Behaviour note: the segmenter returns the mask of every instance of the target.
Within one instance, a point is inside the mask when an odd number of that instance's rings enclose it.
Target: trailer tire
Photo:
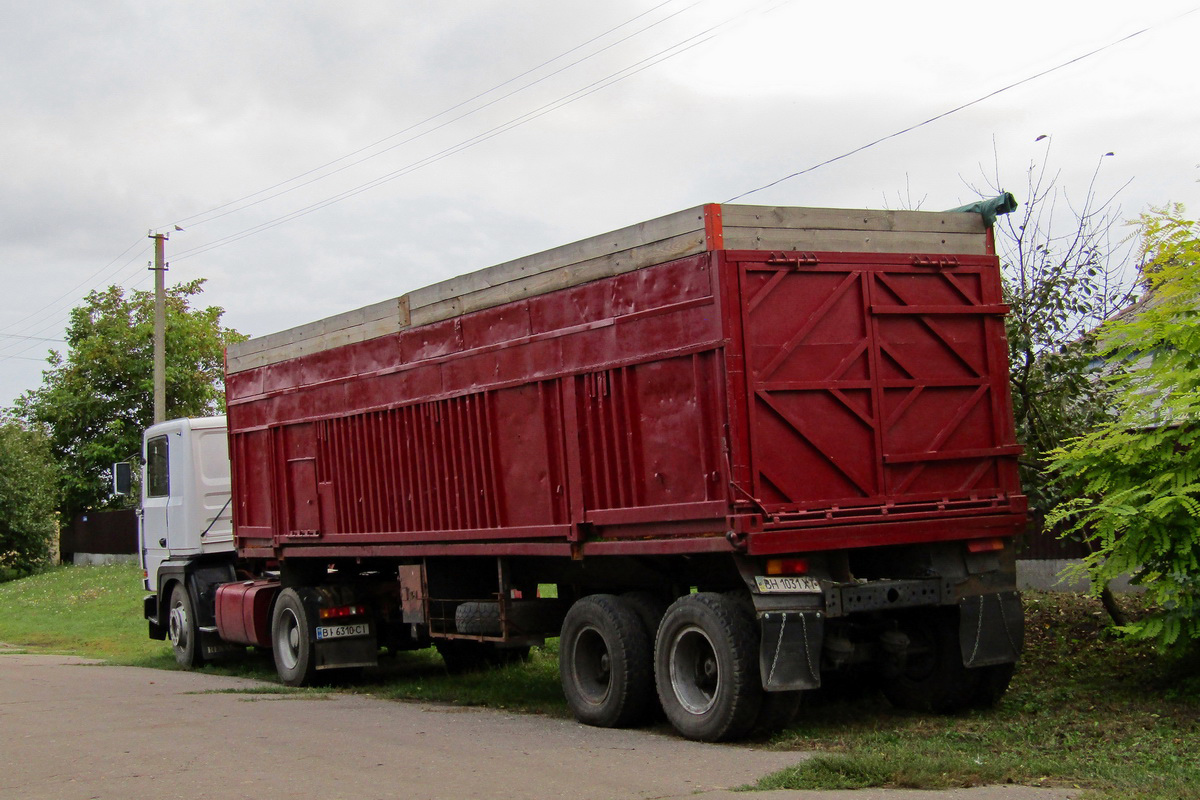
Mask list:
[[[644,624],[632,607],[620,597],[609,594],[596,594],[583,597],[572,605],[563,623],[559,647],[561,684],[569,706],[577,719],[582,723],[599,727],[627,727],[642,721],[653,706],[652,645]]]
[[[316,661],[313,637],[314,624],[302,598],[295,588],[286,588],[279,593],[272,615],[271,635],[274,661],[281,681],[287,686],[305,686],[311,684],[316,671]]]
[[[651,643],[655,640],[658,627],[670,603],[664,598],[650,591],[639,590],[626,592],[621,595],[621,599],[632,609],[644,625]]]
[[[655,679],[660,702],[672,726],[687,739],[713,742],[739,738],[749,733],[759,716],[763,700],[758,664],[758,636],[751,616],[746,614],[736,598],[714,593],[698,593],[679,598],[667,611],[659,627],[655,650]]]
[[[788,727],[795,718],[801,704],[804,691],[786,691],[768,692],[764,691],[760,710],[751,730],[752,736],[763,737],[769,736]],[[722,593],[724,597],[730,600],[734,609],[743,616],[743,624],[758,631],[758,620],[752,597],[744,590],[735,590]]]
[[[956,608],[940,608],[906,615],[900,626],[913,644],[903,669],[896,675],[885,678],[881,687],[885,696],[895,706],[903,709],[939,713],[954,713],[970,707],[978,690],[981,670],[964,668],[959,643],[959,628]]]
[[[203,649],[200,639],[201,635],[194,607],[189,592],[182,582],[174,584],[170,596],[168,612],[168,636],[177,662],[181,667],[190,668],[200,667],[204,662]]]

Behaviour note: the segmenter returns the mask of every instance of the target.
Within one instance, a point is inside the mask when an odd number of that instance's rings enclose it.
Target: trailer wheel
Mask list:
[[[659,699],[670,722],[681,735],[693,740],[716,741],[738,738],[748,733],[758,718],[763,699],[758,667],[758,637],[751,617],[739,608],[737,599],[714,593],[699,593],[680,598],[667,611],[659,627],[655,651],[655,676]]]
[[[585,724],[601,727],[626,727],[641,721],[652,707],[653,691],[651,640],[636,612],[621,598],[607,593],[583,597],[572,605],[563,623],[559,646],[561,683],[569,706],[577,719]]]
[[[169,603],[168,634],[177,663],[186,668],[193,668],[202,665],[204,661],[199,628],[193,604],[184,583],[176,583],[172,590]]]
[[[628,604],[642,622],[652,645],[656,635],[659,624],[669,605],[668,601],[654,592],[640,590],[623,593],[621,599]]]
[[[313,636],[313,623],[298,592],[291,587],[280,592],[273,610],[271,632],[274,661],[281,681],[287,686],[303,686],[311,683],[316,670]]]
[[[882,686],[883,693],[893,705],[903,709],[941,713],[952,713],[969,707],[979,686],[980,670],[969,670],[963,666],[959,642],[959,629],[956,609],[937,609],[909,615],[900,625],[912,643],[905,664],[899,674],[884,679]]]
[[[762,737],[769,736],[788,727],[795,718],[801,704],[804,691],[786,691],[768,692],[764,691],[760,710],[751,730],[752,735]],[[757,617],[752,598],[743,590],[722,592],[724,597],[731,601],[734,609],[743,616],[743,625],[759,631]]]

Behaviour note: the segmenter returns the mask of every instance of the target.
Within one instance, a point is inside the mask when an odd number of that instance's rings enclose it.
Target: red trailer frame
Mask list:
[[[998,261],[981,226],[972,253],[727,250],[723,219],[740,207],[706,206],[700,252],[504,302],[358,341],[234,371],[226,379],[238,550],[250,558],[472,555],[584,556],[736,552],[757,555],[1010,535],[1023,525],[1025,503],[1019,491],[1009,395]]]

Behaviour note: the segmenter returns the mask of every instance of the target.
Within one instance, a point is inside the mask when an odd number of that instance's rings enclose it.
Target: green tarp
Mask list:
[[[990,228],[995,224],[998,215],[1009,213],[1016,210],[1018,203],[1013,195],[1007,191],[997,197],[990,199],[982,200],[966,205],[948,210],[948,212],[981,213],[986,226]]]

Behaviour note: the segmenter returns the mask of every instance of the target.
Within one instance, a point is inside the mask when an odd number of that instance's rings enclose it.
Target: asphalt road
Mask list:
[[[93,665],[72,657],[10,654],[0,654],[0,797],[28,800],[145,800],[261,797],[330,800],[505,798],[607,800],[630,798],[725,800],[778,800],[796,798],[837,800],[1061,800],[1072,792],[1014,787],[933,792],[878,791],[734,793],[728,790],[803,759],[806,754],[774,752],[742,746],[700,744],[653,732],[588,728],[568,720],[420,703],[400,703],[353,695],[306,696],[253,693],[269,684],[203,674]]]

